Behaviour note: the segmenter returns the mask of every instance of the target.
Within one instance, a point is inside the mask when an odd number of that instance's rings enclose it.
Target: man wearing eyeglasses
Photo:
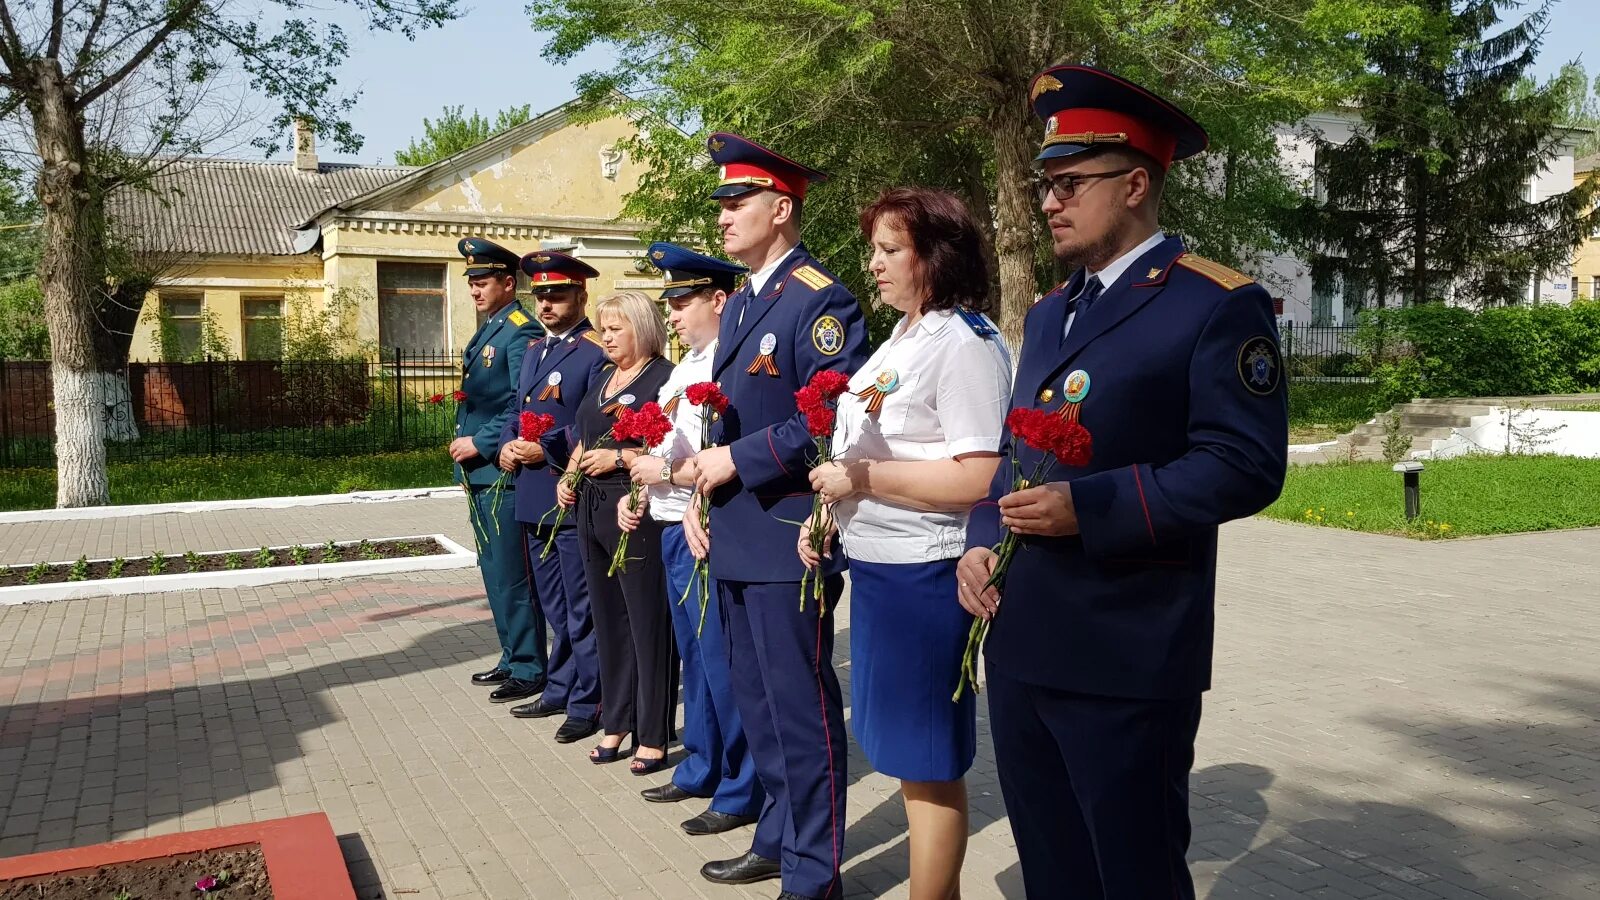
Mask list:
[[[1044,71],[1031,83],[1030,98],[1045,126],[1040,197],[1057,256],[1075,270],[1071,278],[1034,305],[1027,316],[1011,405],[1051,411],[1082,425],[1092,437],[1092,455],[1083,465],[1053,464],[1041,484],[1013,492],[1010,466],[1001,466],[988,498],[973,509],[968,528],[969,548],[957,569],[961,604],[991,624],[985,654],[992,731],[1002,789],[1029,897],[1192,898],[1195,892],[1184,861],[1190,833],[1186,791],[1204,692],[1210,685],[1218,525],[1257,512],[1278,497],[1286,467],[1286,394],[1270,297],[1250,277],[1188,253],[1182,240],[1162,233],[1157,212],[1169,165],[1204,150],[1208,139],[1200,125],[1169,102],[1111,73],[1071,64]],[[997,558],[990,550],[1008,527],[1022,542],[999,589],[985,587]],[[1008,439],[1007,449],[1031,472],[1040,452]]]

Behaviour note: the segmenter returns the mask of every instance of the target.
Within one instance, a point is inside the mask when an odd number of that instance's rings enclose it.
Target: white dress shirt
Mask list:
[[[675,395],[679,399],[670,417],[673,424],[673,430],[662,444],[652,451],[652,455],[660,458],[663,463],[690,458],[700,451],[702,444],[702,408],[691,404],[682,395],[690,385],[711,380],[717,341],[713,341],[701,351],[690,350],[677,365],[659,392],[658,402],[664,410]],[[694,488],[664,483],[647,487],[650,514],[655,520],[667,523],[681,522]]]
[[[777,268],[793,253],[798,243],[786,250],[756,272],[751,273],[748,277],[749,297],[753,299],[763,288],[767,282],[775,273]],[[738,325],[742,325],[745,312],[749,305],[747,301],[740,306]]]
[[[981,337],[952,310],[928,312],[908,331],[903,317],[891,336],[851,379],[847,393],[840,398],[833,446],[837,460],[865,459],[919,461],[948,459],[972,452],[998,452],[1011,391],[1011,360],[999,334]],[[875,563],[920,563],[960,557],[965,550],[967,511],[929,512],[858,494],[836,504],[834,510],[848,558]],[[885,396],[876,414],[866,412],[870,397],[854,396],[875,383],[880,373],[893,369],[900,384]]]
[[[1085,276],[1098,278],[1102,286],[1102,297],[1109,292],[1126,271],[1143,255],[1153,249],[1166,239],[1166,235],[1158,229],[1155,233],[1131,250],[1116,259],[1098,272],[1087,272]],[[1075,309],[1068,317],[1065,323],[1063,335],[1069,334],[1077,314]]]

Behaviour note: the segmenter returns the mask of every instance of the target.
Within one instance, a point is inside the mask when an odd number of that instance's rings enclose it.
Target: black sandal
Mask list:
[[[636,756],[630,766],[630,772],[635,776],[645,776],[654,774],[663,770],[667,767],[667,758],[664,752],[662,757],[651,759],[643,759]]]
[[[625,752],[619,742],[619,746],[610,748],[599,745],[595,746],[589,758],[592,763],[597,765],[611,763],[616,761],[637,748],[637,742],[635,738],[632,746]]]

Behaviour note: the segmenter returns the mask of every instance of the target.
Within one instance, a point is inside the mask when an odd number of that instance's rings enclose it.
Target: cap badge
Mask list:
[[[656,260],[660,260],[665,258],[665,252],[660,250],[652,252],[652,258]]]
[[[726,143],[719,139],[714,138],[709,141],[709,148],[715,152],[719,152],[726,148]]]
[[[1031,89],[1030,96],[1030,102],[1037,99],[1041,95],[1047,92],[1061,89],[1063,85],[1061,81],[1053,76],[1049,75],[1041,75],[1034,83]]]
[[[551,262],[551,256],[541,254],[533,257],[534,262],[542,265]]]

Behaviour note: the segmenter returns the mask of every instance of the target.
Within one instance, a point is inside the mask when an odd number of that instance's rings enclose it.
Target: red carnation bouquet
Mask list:
[[[699,408],[701,419],[701,450],[707,449],[713,445],[711,441],[711,423],[726,412],[731,403],[718,384],[708,381],[690,385],[685,391],[684,397],[690,404]],[[710,582],[708,559],[698,559],[695,563],[689,582],[678,602],[680,606],[684,604],[697,583],[701,586],[701,608],[697,637],[702,633],[707,609],[710,599]],[[708,499],[696,494],[696,506],[702,531],[709,531],[710,508]]]
[[[1014,440],[1010,461],[1013,470],[1012,493],[1043,483],[1056,463],[1072,467],[1085,467],[1092,458],[1092,436],[1079,421],[1076,403],[1066,405],[1061,414],[1034,408],[1013,408],[1006,418],[1006,425]],[[989,620],[975,616],[963,654],[960,679],[952,701],[959,700],[968,682],[978,692],[977,658],[990,624]],[[992,573],[981,590],[1002,585],[1007,571],[1019,545],[1019,536],[1007,528],[1004,537],[994,550],[997,556]],[[1027,478],[1023,477],[1017,456],[1016,441],[1040,452],[1040,458]]]
[[[812,466],[819,466],[832,460],[832,438],[837,412],[837,400],[847,389],[849,378],[841,372],[823,370],[816,373],[805,386],[795,393],[797,408],[804,417],[808,431],[817,447],[818,455]],[[808,540],[819,558],[824,554],[828,535],[824,505],[820,495],[814,495],[812,511],[808,526]],[[803,612],[808,583],[818,604],[819,615],[825,612],[823,605],[825,601],[824,578],[808,568],[802,577],[800,607]]]
[[[638,440],[647,452],[660,445],[672,431],[672,423],[657,403],[652,401],[646,403],[637,411],[621,409],[612,430],[613,437],[619,444],[631,440]],[[625,570],[627,559],[626,554],[630,533],[623,531],[607,573],[608,577]],[[637,511],[642,487],[637,481],[630,480],[628,502],[630,511]]]

